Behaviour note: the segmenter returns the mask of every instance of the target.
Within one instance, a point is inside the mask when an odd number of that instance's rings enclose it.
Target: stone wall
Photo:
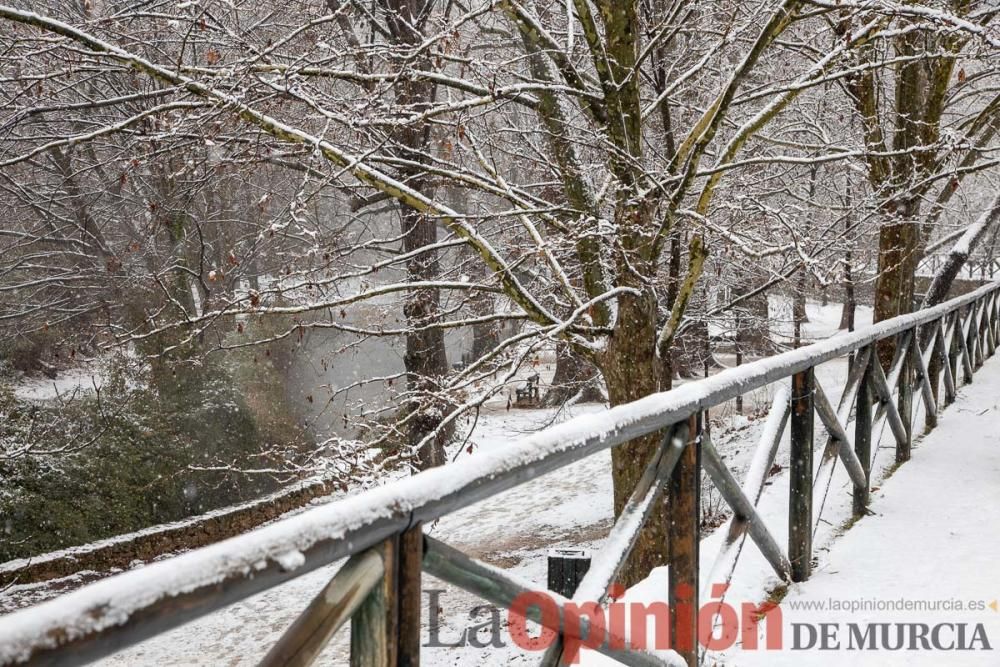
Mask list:
[[[315,499],[331,494],[335,486],[328,480],[317,480],[302,483],[254,501],[182,521],[155,527],[95,543],[7,563],[0,565],[0,589],[12,583],[21,584],[41,582],[65,577],[81,572],[105,572],[128,569],[138,562],[147,562],[164,555],[205,546],[249,531],[290,511],[303,507]]]

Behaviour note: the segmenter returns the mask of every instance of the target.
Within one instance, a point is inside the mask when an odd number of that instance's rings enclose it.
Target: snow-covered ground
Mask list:
[[[610,453],[603,452],[444,518],[426,528],[433,535],[477,557],[545,587],[546,554],[550,548],[571,547],[598,549],[612,521]],[[340,564],[309,574],[106,659],[102,665],[255,665]],[[839,593],[839,586],[854,586],[857,597],[864,597],[869,578],[852,583],[832,575],[850,573],[858,546],[839,557],[841,543],[857,542],[854,533],[882,519],[870,516],[839,540],[850,514],[850,483],[838,466],[814,543],[820,565],[812,582],[795,588],[787,599],[811,593],[813,582]],[[743,477],[766,421],[758,408],[768,405],[776,387],[767,387],[746,398],[746,416],[736,414],[731,404],[713,410],[713,439],[737,479]],[[508,410],[497,400],[484,409],[469,440],[475,449],[497,449],[556,420],[605,409],[599,405],[576,405],[560,414],[552,410]],[[761,603],[778,581],[752,542],[747,542],[725,601],[737,607],[743,602]],[[534,664],[540,656],[515,649],[505,634],[505,648],[424,648],[423,662],[429,665],[483,664],[487,665]],[[440,589],[441,642],[453,642],[466,627],[487,619],[482,610],[470,621],[470,614],[482,600],[427,577],[424,589]],[[776,460],[779,470],[770,478],[757,510],[781,545],[787,532],[787,433]],[[915,459],[877,493],[875,511],[890,516],[889,506],[883,506],[910,467],[936,468],[919,460],[938,443],[954,445],[956,440],[943,426],[960,422],[967,406],[959,402],[942,417],[942,427],[915,448]],[[887,568],[914,560],[903,548],[892,561],[885,555],[900,544],[918,554],[936,532],[913,526],[906,538],[873,547],[869,557]],[[812,340],[836,334],[841,306],[809,304],[804,336]],[[665,600],[667,569],[661,568],[628,592],[624,601]],[[846,359],[837,359],[817,368],[817,377],[834,403],[846,377]],[[779,654],[758,656],[736,649],[712,654],[707,664],[767,664]],[[882,423],[876,432],[881,447],[874,477],[880,481],[892,460],[892,436]],[[347,632],[341,631],[316,664],[339,665],[347,664]],[[993,397],[1000,395],[1000,368],[994,359],[981,375],[993,383],[976,381],[975,390]],[[719,529],[702,540],[702,572],[708,574],[725,532]],[[983,496],[960,502],[1000,506],[996,490],[972,485],[968,488]],[[905,532],[908,520],[915,524],[929,511],[915,508],[892,524]],[[927,496],[933,480],[919,478],[906,493]],[[953,458],[955,466],[978,461],[978,448]],[[585,652],[584,664],[609,664],[608,658]],[[984,459],[982,474],[997,470],[996,457]],[[870,308],[858,312],[858,328],[870,323]],[[968,522],[955,525],[967,536],[976,512],[969,512]],[[948,560],[941,555],[926,558],[927,569]],[[824,443],[822,428],[817,420],[817,445]],[[882,530],[875,526],[867,539],[876,540]],[[466,456],[463,444],[451,453],[457,457]],[[787,664],[805,664],[793,654]],[[919,410],[912,416],[918,425],[922,420]],[[785,622],[799,621],[788,611]],[[982,521],[987,533],[992,519]],[[954,563],[974,562],[960,557]],[[933,542],[944,548],[946,539]],[[701,584],[707,594],[710,581]]]
[[[807,300],[806,307],[807,322],[802,325],[802,335],[806,342],[812,342],[830,337],[841,332],[839,328],[843,307],[841,303],[830,302],[825,305]],[[776,343],[783,346],[791,346],[794,328],[792,298],[778,295],[770,295],[768,302],[771,338]],[[857,305],[855,313],[855,328],[859,329],[872,324],[873,309],[869,306]]]
[[[739,647],[722,657],[725,665],[777,667],[807,665],[906,666],[1000,666],[1000,614],[997,610],[1000,572],[1000,356],[988,360],[971,385],[960,391],[960,399],[940,416],[938,427],[915,446],[912,460],[898,469],[873,495],[872,516],[865,517],[831,544],[809,582],[793,585],[782,603],[786,642],[792,639],[790,623],[836,623],[842,650],[742,651]],[[848,623],[866,623],[967,624],[966,640],[972,640],[974,625],[981,623],[993,651],[849,651]],[[939,646],[956,641],[957,629],[942,627]],[[840,601],[835,611],[829,601]]]
[[[596,548],[612,522],[610,454],[605,451],[483,502],[447,516],[427,528],[428,532],[473,556],[505,568],[545,588],[546,554],[549,548],[570,547]],[[288,626],[339,567],[339,563],[304,576],[128,650],[98,663],[123,667],[152,664],[163,666],[255,665]],[[471,439],[476,448],[500,448],[530,432],[576,415],[603,410],[602,405],[588,404],[574,407],[557,416],[549,409],[484,412]],[[427,577],[424,589],[444,589],[439,599],[444,607],[440,636],[443,641],[453,641],[467,624],[469,611],[483,602],[462,591]],[[471,661],[475,664],[533,664],[538,654],[503,651],[486,652],[470,647],[463,649],[425,649],[424,664],[451,665]],[[315,664],[322,665],[346,665],[348,632],[342,630]]]
[[[83,363],[73,368],[59,371],[55,378],[37,377],[26,379],[16,384],[14,389],[15,395],[23,400],[42,401],[57,399],[68,399],[78,395],[92,392],[101,387],[105,381],[103,370],[97,361]]]
[[[603,452],[444,518],[427,528],[431,534],[472,555],[546,588],[546,555],[549,549],[564,547],[598,549],[613,519],[609,452]],[[259,660],[336,569],[335,565],[302,577],[103,661],[103,665],[250,665]],[[503,399],[487,403],[470,438],[474,450],[501,448],[525,434],[573,416],[606,409],[595,404],[573,406],[559,414],[552,410],[507,410]],[[712,412],[715,442],[738,478],[743,475],[765,422],[757,407],[769,405],[775,387],[767,387],[745,398],[747,416],[737,415],[731,403]],[[442,648],[424,647],[423,662],[432,665],[482,664],[486,665],[535,664],[539,655],[518,650],[506,636],[506,648],[485,650],[472,647]],[[471,622],[469,613],[483,602],[465,592],[428,578],[424,589],[442,589],[440,639],[451,644],[464,628],[485,619],[482,612]],[[766,562],[749,546],[736,576],[748,579],[743,591],[747,598],[759,599],[770,583]],[[841,306],[809,304],[804,336],[812,340],[836,334]],[[836,359],[816,371],[829,393],[836,395],[846,376],[846,361]],[[766,497],[775,516],[783,516],[788,484],[781,473],[772,478]],[[323,665],[342,665],[347,663],[347,632],[340,632],[317,663]],[[665,571],[657,571],[635,591],[667,590],[656,583],[665,577]],[[703,543],[703,552],[712,559],[722,536],[712,534]],[[544,383],[552,370],[547,360],[528,372],[540,372]],[[776,461],[783,470],[787,468],[787,447],[782,448]],[[771,529],[779,536],[786,530],[779,521]],[[858,326],[865,326],[865,314],[860,312]],[[464,448],[451,454],[465,457]]]

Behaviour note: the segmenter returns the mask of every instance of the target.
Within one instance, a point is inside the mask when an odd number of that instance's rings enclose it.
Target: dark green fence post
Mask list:
[[[853,512],[855,517],[864,516],[870,501],[870,492],[871,480],[870,476],[872,455],[871,450],[872,426],[872,393],[870,387],[870,364],[879,363],[874,351],[869,357],[868,366],[864,372],[859,387],[856,400],[855,437],[855,450],[865,474],[866,486],[862,489],[855,486],[853,490]]]
[[[397,644],[395,640],[398,626],[397,602],[398,590],[396,578],[399,536],[392,536],[377,548],[383,560],[384,572],[381,582],[374,587],[352,616],[350,627],[350,642],[351,648],[350,667],[395,667],[397,656]]]
[[[965,361],[963,364],[966,385],[973,382],[973,375],[976,363],[975,344],[974,334],[975,332],[975,302],[969,305],[965,316],[969,324],[969,332],[964,336],[965,346],[963,350],[963,357]],[[962,333],[961,328],[958,332]]]
[[[970,324],[970,335],[972,339],[972,344],[971,349],[973,360],[973,366],[974,370],[978,370],[982,366],[984,359],[984,342],[981,335],[983,318],[982,318],[985,302],[981,299],[974,301],[973,319]]]
[[[946,407],[952,403],[955,399],[955,378],[950,356],[950,348],[945,344],[946,328],[945,317],[938,321],[938,330],[935,342],[935,347],[932,354],[932,358],[936,361],[937,368],[939,368],[944,379],[944,397],[943,406]]]
[[[992,356],[994,349],[994,345],[990,321],[992,309],[992,295],[988,295],[983,298],[983,306],[980,327],[980,335],[982,342],[982,357],[983,361]]]
[[[961,336],[961,320],[958,309],[953,314],[952,334],[948,349],[948,362],[952,375],[956,392],[959,386],[958,365],[958,357],[960,353],[960,345],[959,336]],[[956,397],[953,395],[951,401]]]
[[[993,327],[994,343],[995,348],[1000,345],[1000,291],[994,290],[994,302],[993,315],[991,320]]]
[[[811,570],[812,546],[813,450],[814,428],[814,391],[813,368],[793,375],[792,382],[790,435],[791,441],[789,513],[789,555],[793,581],[803,581],[809,578]]]
[[[698,657],[699,556],[701,507],[701,449],[698,443],[701,437],[702,415],[697,413],[688,419],[689,442],[673,470],[668,486],[668,559],[669,567],[668,598],[671,620],[671,646],[686,662],[689,667],[698,667]]]
[[[897,463],[907,462],[911,458],[912,436],[912,409],[914,369],[910,354],[903,350],[903,355],[898,383],[897,410],[902,421],[906,436],[904,440],[897,441],[895,458]],[[916,345],[916,336],[912,335],[904,341],[902,333],[897,338],[897,344]]]
[[[372,590],[351,619],[351,667],[418,667],[420,658],[420,616],[421,576],[424,547],[422,525],[418,523],[407,531],[389,538],[379,547],[384,563],[383,581]]]

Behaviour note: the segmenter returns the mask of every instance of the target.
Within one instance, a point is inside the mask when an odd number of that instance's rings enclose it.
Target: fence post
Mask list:
[[[912,410],[914,366],[911,355],[904,349],[900,370],[898,385],[897,409],[905,431],[905,439],[896,443],[896,454],[895,459],[898,464],[910,460],[912,443]],[[896,338],[898,346],[902,342],[907,345],[918,345],[915,329],[904,342],[904,334],[900,333]]]
[[[812,511],[814,412],[813,398],[814,388],[813,368],[793,375],[792,382],[790,435],[791,442],[789,512],[789,557],[793,581],[804,581],[810,577],[812,553]]]
[[[970,350],[972,357],[974,371],[979,369],[983,363],[983,342],[981,338],[982,312],[985,303],[980,299],[973,302],[973,318],[970,324],[970,337],[971,341]]]
[[[383,561],[384,571],[381,583],[376,585],[361,604],[351,619],[350,634],[351,653],[350,658],[350,667],[391,667],[395,665],[397,644],[394,640],[397,632],[397,611],[396,606],[397,596],[396,565],[399,536],[392,536],[377,547],[372,547],[379,551]]]
[[[872,363],[879,363],[877,356],[872,349],[867,366],[862,376],[859,386],[856,399],[855,422],[855,450],[865,474],[866,483],[863,489],[853,486],[853,513],[856,518],[864,515],[870,502],[871,471],[872,403],[872,393],[870,387],[870,368]],[[847,446],[846,442],[841,446]]]
[[[398,586],[398,609],[399,616],[398,639],[398,667],[419,667],[420,661],[421,619],[421,598],[422,590],[421,579],[424,550],[423,530],[421,522],[417,522],[399,536]]]
[[[1000,346],[1000,341],[998,338],[996,325],[997,319],[997,307],[1000,302],[997,291],[994,291],[991,296],[991,306],[988,312],[988,328],[991,341],[991,356],[995,353],[998,346]]]
[[[957,308],[953,315],[952,334],[948,348],[948,358],[947,362],[951,370],[955,391],[959,388],[958,363],[958,358],[960,351],[960,343],[958,338],[961,334],[961,319]],[[954,401],[955,396],[953,395],[950,402]]]
[[[388,539],[379,548],[384,562],[384,573],[381,584],[374,587],[351,619],[351,667],[418,667],[420,652],[420,620],[421,572],[423,556],[423,540],[422,525],[418,523],[409,529]]]
[[[942,370],[942,356],[938,354],[943,334],[943,317],[925,326],[922,331],[929,335],[922,337],[932,339],[933,344],[927,347],[928,356],[926,368],[935,405],[944,407],[940,395],[940,390]],[[926,418],[926,425],[932,429],[937,424],[937,413],[932,418],[929,414]],[[923,348],[923,344],[927,340],[922,340],[917,352]]]
[[[689,667],[697,667],[698,660],[699,546],[700,542],[701,450],[699,445],[703,426],[702,414],[691,415],[688,421],[689,442],[675,466],[668,485],[668,559],[669,567],[668,598],[671,618],[670,631],[672,648],[684,658]]]
[[[965,346],[963,350],[963,362],[965,381],[968,384],[972,383],[976,360],[975,349],[975,342],[973,337],[975,328],[975,302],[969,304],[967,312],[965,316],[969,324],[969,329],[968,333],[964,335]]]
[[[987,297],[988,306],[984,314],[984,327],[988,356],[993,356],[998,345],[994,327],[996,304],[997,300],[995,291]]]
[[[992,320],[995,346],[1000,344],[1000,290],[994,290],[994,307]]]
[[[981,363],[994,354],[994,342],[991,321],[991,315],[993,308],[993,295],[988,295],[983,297],[983,306],[980,325],[981,351]]]
[[[937,333],[934,347],[931,351],[931,357],[938,372],[938,378],[942,377],[944,381],[944,398],[941,406],[946,407],[954,401],[955,395],[954,376],[951,369],[948,349],[945,344],[946,330],[946,322],[944,316],[937,322]],[[935,378],[935,388],[939,379]]]

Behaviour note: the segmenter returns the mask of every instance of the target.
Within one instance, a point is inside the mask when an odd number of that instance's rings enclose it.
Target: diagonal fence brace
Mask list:
[[[754,504],[747,498],[712,444],[709,434],[704,433],[701,444],[703,463],[713,482],[736,515],[747,522],[748,531],[751,537],[777,574],[785,581],[790,581],[791,564],[776,542],[757,513]]]

